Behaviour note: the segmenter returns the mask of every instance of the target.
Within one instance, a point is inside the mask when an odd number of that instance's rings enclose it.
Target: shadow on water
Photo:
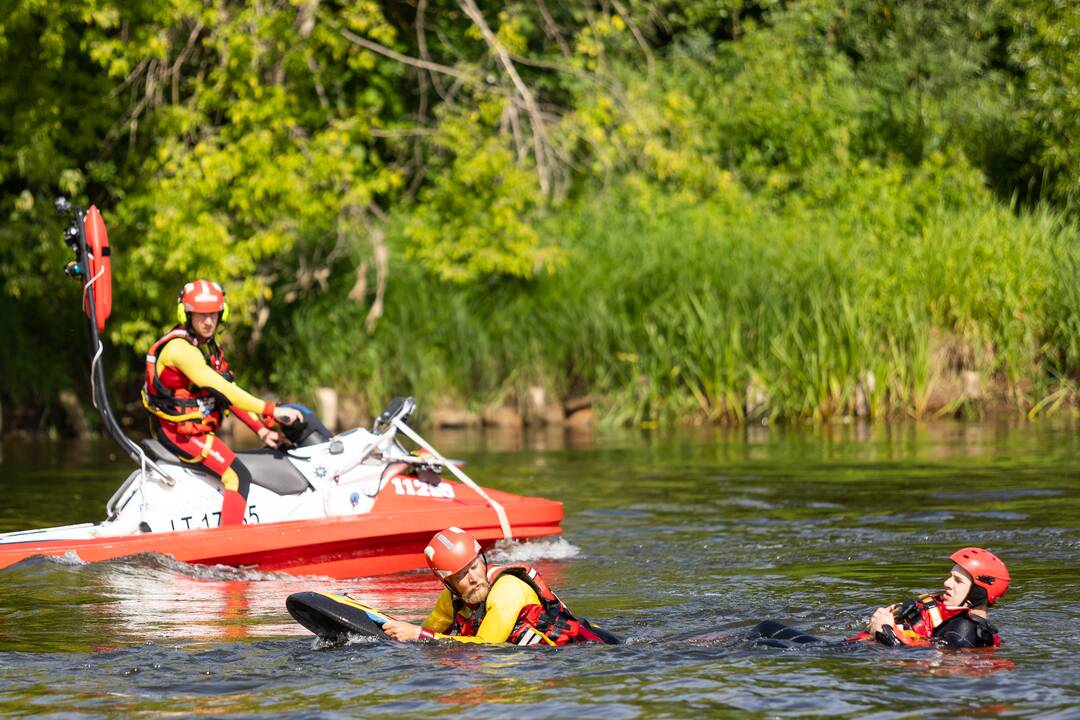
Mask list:
[[[1068,716],[1080,701],[1080,676],[1071,650],[1080,643],[1080,506],[1076,483],[1080,445],[1073,421],[1046,423],[947,424],[744,431],[598,434],[592,438],[444,435],[435,444],[469,460],[471,473],[485,485],[562,499],[568,508],[563,539],[511,548],[501,557],[534,561],[575,611],[630,639],[626,646],[547,649],[440,647],[371,642],[324,649],[284,612],[284,597],[299,590],[348,590],[363,601],[410,620],[422,619],[440,588],[425,572],[345,581],[197,567],[152,554],[87,566],[76,561],[33,559],[0,572],[0,712],[106,714],[281,714],[437,716],[461,710],[482,717],[641,717],[728,713],[752,716]],[[1009,562],[1015,583],[992,617],[1005,639],[1001,650],[965,653],[822,644],[790,649],[759,647],[746,638],[759,619],[779,618],[821,638],[840,639],[860,630],[874,607],[941,586],[952,549],[969,544],[990,546]],[[127,470],[102,445],[77,448],[6,447],[0,467],[0,528],[8,529],[100,519],[99,509]]]

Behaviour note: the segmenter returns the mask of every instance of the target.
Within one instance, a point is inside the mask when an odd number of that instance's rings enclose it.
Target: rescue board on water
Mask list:
[[[380,639],[389,639],[382,629],[383,625],[392,618],[346,595],[308,591],[291,594],[286,600],[286,608],[295,620],[320,638],[332,642],[342,642],[348,640],[350,636],[362,636]]]

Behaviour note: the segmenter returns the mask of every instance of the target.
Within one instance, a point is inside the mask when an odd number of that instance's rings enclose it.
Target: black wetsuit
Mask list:
[[[987,619],[971,616],[966,612],[949,619],[936,628],[932,635],[931,643],[936,646],[951,649],[967,649],[994,646],[997,632]],[[828,645],[840,645],[850,641],[827,641],[778,622],[769,620],[760,623],[752,630],[749,638],[753,645],[780,648],[791,648],[812,643]],[[895,635],[878,633],[876,639],[879,643],[890,646],[899,646],[903,644]]]
[[[953,617],[943,623],[932,632],[932,642],[937,645],[953,649],[967,649],[981,647],[992,647],[997,632],[987,619],[973,616],[965,613]]]
[[[843,641],[830,642],[803,632],[793,627],[771,620],[767,620],[758,624],[750,633],[749,640],[754,646],[788,649],[811,643],[820,644],[843,644]]]

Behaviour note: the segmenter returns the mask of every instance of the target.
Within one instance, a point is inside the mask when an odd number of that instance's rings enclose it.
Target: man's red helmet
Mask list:
[[[985,602],[992,606],[1000,597],[1004,595],[1010,584],[1010,575],[1005,565],[996,555],[985,549],[974,547],[968,547],[957,551],[950,556],[951,560],[972,575],[974,584],[967,598],[969,604],[975,606],[981,604],[981,595],[985,595]]]
[[[481,546],[477,540],[472,534],[457,527],[450,527],[435,534],[430,541],[424,551],[429,566],[440,579],[444,579],[468,566],[481,552]]]
[[[182,325],[187,323],[191,313],[220,313],[221,323],[228,320],[228,304],[225,298],[225,292],[218,283],[200,279],[186,284],[181,291],[178,298],[177,311],[177,319]]]

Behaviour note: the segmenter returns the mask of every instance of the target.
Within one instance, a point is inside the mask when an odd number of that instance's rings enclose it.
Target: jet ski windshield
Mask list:
[[[301,412],[302,417],[301,421],[288,425],[281,424],[279,429],[285,437],[294,447],[306,447],[323,444],[331,441],[332,435],[312,409],[297,403],[284,403],[280,406],[294,408]]]

